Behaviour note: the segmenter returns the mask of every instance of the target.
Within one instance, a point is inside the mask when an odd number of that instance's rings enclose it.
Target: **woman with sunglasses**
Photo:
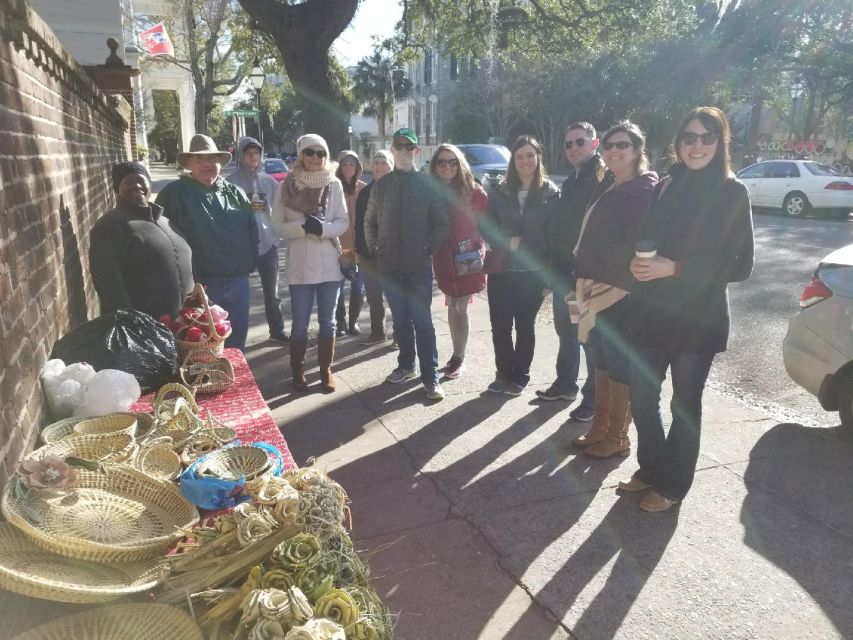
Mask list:
[[[636,281],[630,300],[631,335],[636,354],[630,377],[631,399],[638,435],[639,471],[618,486],[628,492],[651,488],[640,503],[642,510],[660,512],[683,500],[692,485],[699,451],[702,394],[715,354],[726,349],[730,323],[727,292],[728,283],[747,280],[752,271],[754,251],[751,211],[747,189],[734,175],[730,166],[729,127],[724,113],[713,107],[701,107],[691,110],[680,123],[673,144],[675,163],[655,190],[653,203],[643,226],[641,238],[650,250],[653,242],[657,256],[634,259],[629,267]],[[671,401],[672,423],[667,434],[664,430],[659,407],[662,382],[669,368],[674,393]]]
[[[342,281],[339,259],[339,237],[350,227],[343,187],[330,165],[328,147],[324,139],[317,134],[305,134],[297,140],[298,157],[293,169],[281,184],[275,202],[275,221],[283,225],[282,234],[287,242],[287,276],[290,295],[292,322],[290,353],[294,389],[302,392],[308,387],[304,372],[308,327],[315,298],[319,323],[318,356],[321,383],[324,390],[334,392],[336,384],[331,371],[335,348],[335,307]]]
[[[436,150],[430,163],[430,173],[450,191],[450,232],[448,238],[433,256],[433,269],[439,289],[445,294],[448,311],[448,322],[453,349],[452,355],[444,369],[444,378],[457,379],[462,372],[469,331],[468,307],[475,295],[486,287],[486,276],[482,269],[482,260],[485,250],[478,226],[487,206],[488,198],[481,186],[475,183],[474,175],[463,153],[454,144],[442,144]]]
[[[505,179],[490,195],[486,215],[481,225],[481,230],[490,247],[484,265],[488,274],[488,300],[496,367],[496,378],[486,389],[492,393],[516,396],[521,394],[529,382],[529,372],[535,349],[535,319],[543,300],[543,292],[547,286],[546,266],[549,258],[549,243],[547,225],[559,196],[559,190],[547,177],[542,161],[543,153],[540,143],[531,136],[520,136],[511,149],[512,156]],[[513,342],[513,325],[516,330]]]
[[[601,459],[628,455],[630,451],[628,432],[631,421],[629,390],[630,351],[627,344],[628,296],[634,282],[629,268],[643,218],[647,211],[658,175],[647,170],[648,162],[645,151],[645,136],[636,124],[626,121],[611,127],[602,138],[603,159],[608,171],[593,195],[583,219],[579,239],[575,248],[577,281],[578,327],[579,340],[592,347],[596,364],[595,379],[596,412],[591,428],[582,440],[577,442],[588,456]]]

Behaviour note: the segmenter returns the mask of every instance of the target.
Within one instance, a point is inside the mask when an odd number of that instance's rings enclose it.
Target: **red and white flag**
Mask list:
[[[149,55],[154,56],[165,55],[174,56],[174,50],[172,42],[165,28],[164,23],[161,22],[142,32],[139,35],[142,45]]]

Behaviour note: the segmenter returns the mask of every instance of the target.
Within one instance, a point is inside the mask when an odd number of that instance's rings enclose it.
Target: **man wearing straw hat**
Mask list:
[[[224,180],[220,175],[223,166],[230,162],[231,153],[219,151],[210,136],[196,134],[190,141],[189,150],[178,155],[178,163],[188,172],[162,190],[155,201],[163,207],[165,216],[173,222],[192,249],[192,261],[195,280],[206,286],[208,298],[229,312],[232,331],[224,346],[244,349],[249,323],[249,275],[255,270],[258,254],[258,231],[250,201],[242,189]]]

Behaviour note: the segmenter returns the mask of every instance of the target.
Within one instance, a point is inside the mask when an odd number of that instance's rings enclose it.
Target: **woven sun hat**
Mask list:
[[[109,605],[66,616],[31,629],[11,639],[16,640],[162,640],[166,639],[185,640],[204,640],[203,633],[191,616],[179,608],[163,604],[147,603],[135,603],[133,604]]]
[[[232,157],[230,153],[225,151],[219,151],[215,143],[211,137],[203,134],[197,134],[192,137],[187,151],[178,154],[177,161],[183,168],[187,169],[186,162],[192,156],[217,156],[222,165],[227,165],[230,161]]]
[[[52,553],[37,546],[14,526],[8,523],[0,523],[0,588],[27,596],[60,602],[77,603],[92,603],[105,602],[152,589],[168,577],[168,566],[160,559],[131,563],[96,563],[70,558]]]

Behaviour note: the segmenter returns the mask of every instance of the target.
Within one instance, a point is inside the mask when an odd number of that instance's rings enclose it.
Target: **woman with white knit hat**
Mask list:
[[[330,164],[328,146],[321,136],[307,133],[297,140],[298,157],[293,169],[280,185],[274,212],[274,222],[281,226],[282,235],[287,242],[287,277],[290,294],[292,322],[290,353],[294,389],[302,392],[308,387],[304,372],[308,327],[315,298],[319,324],[318,355],[321,383],[325,391],[334,391],[336,386],[331,370],[335,347],[335,307],[342,281],[339,259],[339,236],[346,232],[349,222],[342,185]]]

